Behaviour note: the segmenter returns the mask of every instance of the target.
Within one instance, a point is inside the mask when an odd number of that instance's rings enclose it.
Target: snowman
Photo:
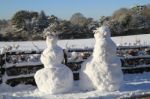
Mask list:
[[[98,28],[94,31],[95,35],[94,33],[95,40],[95,44],[92,56],[87,59],[81,66],[80,75],[80,87],[84,90],[88,90],[88,91],[92,90],[109,91],[114,91],[119,90],[120,87],[122,83],[123,79],[123,75],[121,69],[121,63],[120,59],[116,56],[116,48],[117,48],[114,42],[111,40],[110,35],[110,31],[108,27],[109,26],[103,26]]]
[[[50,94],[58,94],[68,92],[72,89],[73,83],[73,75],[71,70],[66,66],[62,64],[62,62],[64,58],[63,53],[63,49],[59,47],[56,43],[57,43],[57,32],[53,32],[51,29],[51,26],[48,27],[48,28],[44,30],[44,33],[46,33],[46,41],[47,47],[43,52],[41,55],[41,61],[44,65],[44,68],[37,71],[34,77],[38,88],[41,92],[44,92]]]

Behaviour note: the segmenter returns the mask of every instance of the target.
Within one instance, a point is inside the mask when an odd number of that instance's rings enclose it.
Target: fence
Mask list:
[[[42,53],[42,49],[41,51],[16,51],[6,52],[5,54],[1,54],[0,57],[0,83],[4,82],[12,86],[15,86],[21,83],[24,84],[30,84],[35,85],[34,77],[33,77],[36,71],[42,68],[43,68],[43,66],[39,59],[40,59],[40,54]],[[141,73],[146,71],[146,72],[150,71],[150,54],[139,56],[129,56],[120,54],[120,51],[124,51],[132,49],[144,50],[148,48],[149,49],[150,47],[146,46],[139,46],[135,47],[118,47],[118,56],[122,57],[121,58],[122,66],[122,71],[125,73]],[[81,67],[81,63],[88,58],[91,54],[93,50],[94,49],[71,49],[67,50],[64,50],[64,54],[65,58],[64,63],[65,64],[73,71],[74,79],[74,80],[78,80],[79,78],[79,70]],[[84,60],[75,61],[71,61],[70,62],[69,57],[67,54],[72,52],[81,53],[83,54],[82,59]],[[148,51],[149,53],[149,50]]]

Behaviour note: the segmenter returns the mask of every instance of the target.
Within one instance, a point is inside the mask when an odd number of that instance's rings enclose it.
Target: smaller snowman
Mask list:
[[[59,94],[63,93],[68,92],[72,89],[73,83],[73,75],[71,70],[66,66],[62,64],[62,62],[64,58],[63,53],[63,49],[59,47],[56,43],[57,43],[57,36],[58,32],[56,32],[52,29],[56,26],[55,25],[54,23],[53,25],[51,25],[46,29],[44,30],[44,34],[45,32],[47,37],[46,40],[47,48],[44,50],[41,56],[41,61],[44,65],[44,68],[37,71],[34,77],[36,82],[37,86],[41,92],[44,92],[50,94]]]

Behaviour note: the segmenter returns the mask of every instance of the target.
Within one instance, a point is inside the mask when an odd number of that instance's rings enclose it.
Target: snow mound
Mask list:
[[[103,26],[94,31],[95,33],[94,35],[96,43],[95,41],[95,43],[94,50],[92,56],[86,61],[82,64],[80,72],[80,85],[83,90],[93,90],[108,91],[112,91],[119,90],[120,87],[122,83],[123,79],[123,75],[121,69],[121,63],[120,59],[116,56],[116,46],[114,42],[110,39],[110,31],[108,27],[107,26]]]
[[[34,77],[37,85],[40,91],[43,92],[51,94],[55,94],[67,92],[72,89],[73,80],[73,76],[71,70],[64,65],[63,64],[59,64],[61,65],[58,65],[53,68],[44,68],[36,72],[35,76]]]

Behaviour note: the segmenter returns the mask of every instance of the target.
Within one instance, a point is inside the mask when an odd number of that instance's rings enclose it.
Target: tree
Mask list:
[[[54,15],[50,15],[52,16],[48,17],[49,23],[50,24],[54,23],[58,21],[58,18]]]
[[[19,11],[13,16],[12,21],[12,26],[13,24],[16,28],[21,29],[19,28],[24,28],[26,23],[25,20],[30,20],[30,15],[28,11],[22,10],[20,11]]]
[[[109,21],[110,21],[110,17],[102,16],[101,15],[99,25],[101,26],[102,25]]]
[[[84,15],[80,13],[75,13],[75,15],[74,13],[70,19],[70,22],[74,25],[82,26],[85,25],[87,20],[86,21],[86,17],[82,16]]]
[[[12,21],[12,25],[17,29],[23,29],[21,30],[31,31],[33,27],[32,26],[32,19],[35,18],[37,19],[38,15],[38,13],[36,12],[31,12],[23,10],[19,11],[13,16],[13,17],[11,21]]]
[[[38,18],[38,23],[39,27],[41,30],[42,32],[44,29],[44,28],[48,27],[49,23],[48,22],[47,16],[45,15],[44,11],[41,11]]]
[[[129,11],[127,8],[122,8],[118,10],[113,13],[112,18],[114,20],[118,20],[121,15],[124,15],[130,12]]]
[[[141,15],[146,17],[150,19],[150,5],[148,6],[146,6],[144,10],[143,8],[143,12],[142,10]]]

